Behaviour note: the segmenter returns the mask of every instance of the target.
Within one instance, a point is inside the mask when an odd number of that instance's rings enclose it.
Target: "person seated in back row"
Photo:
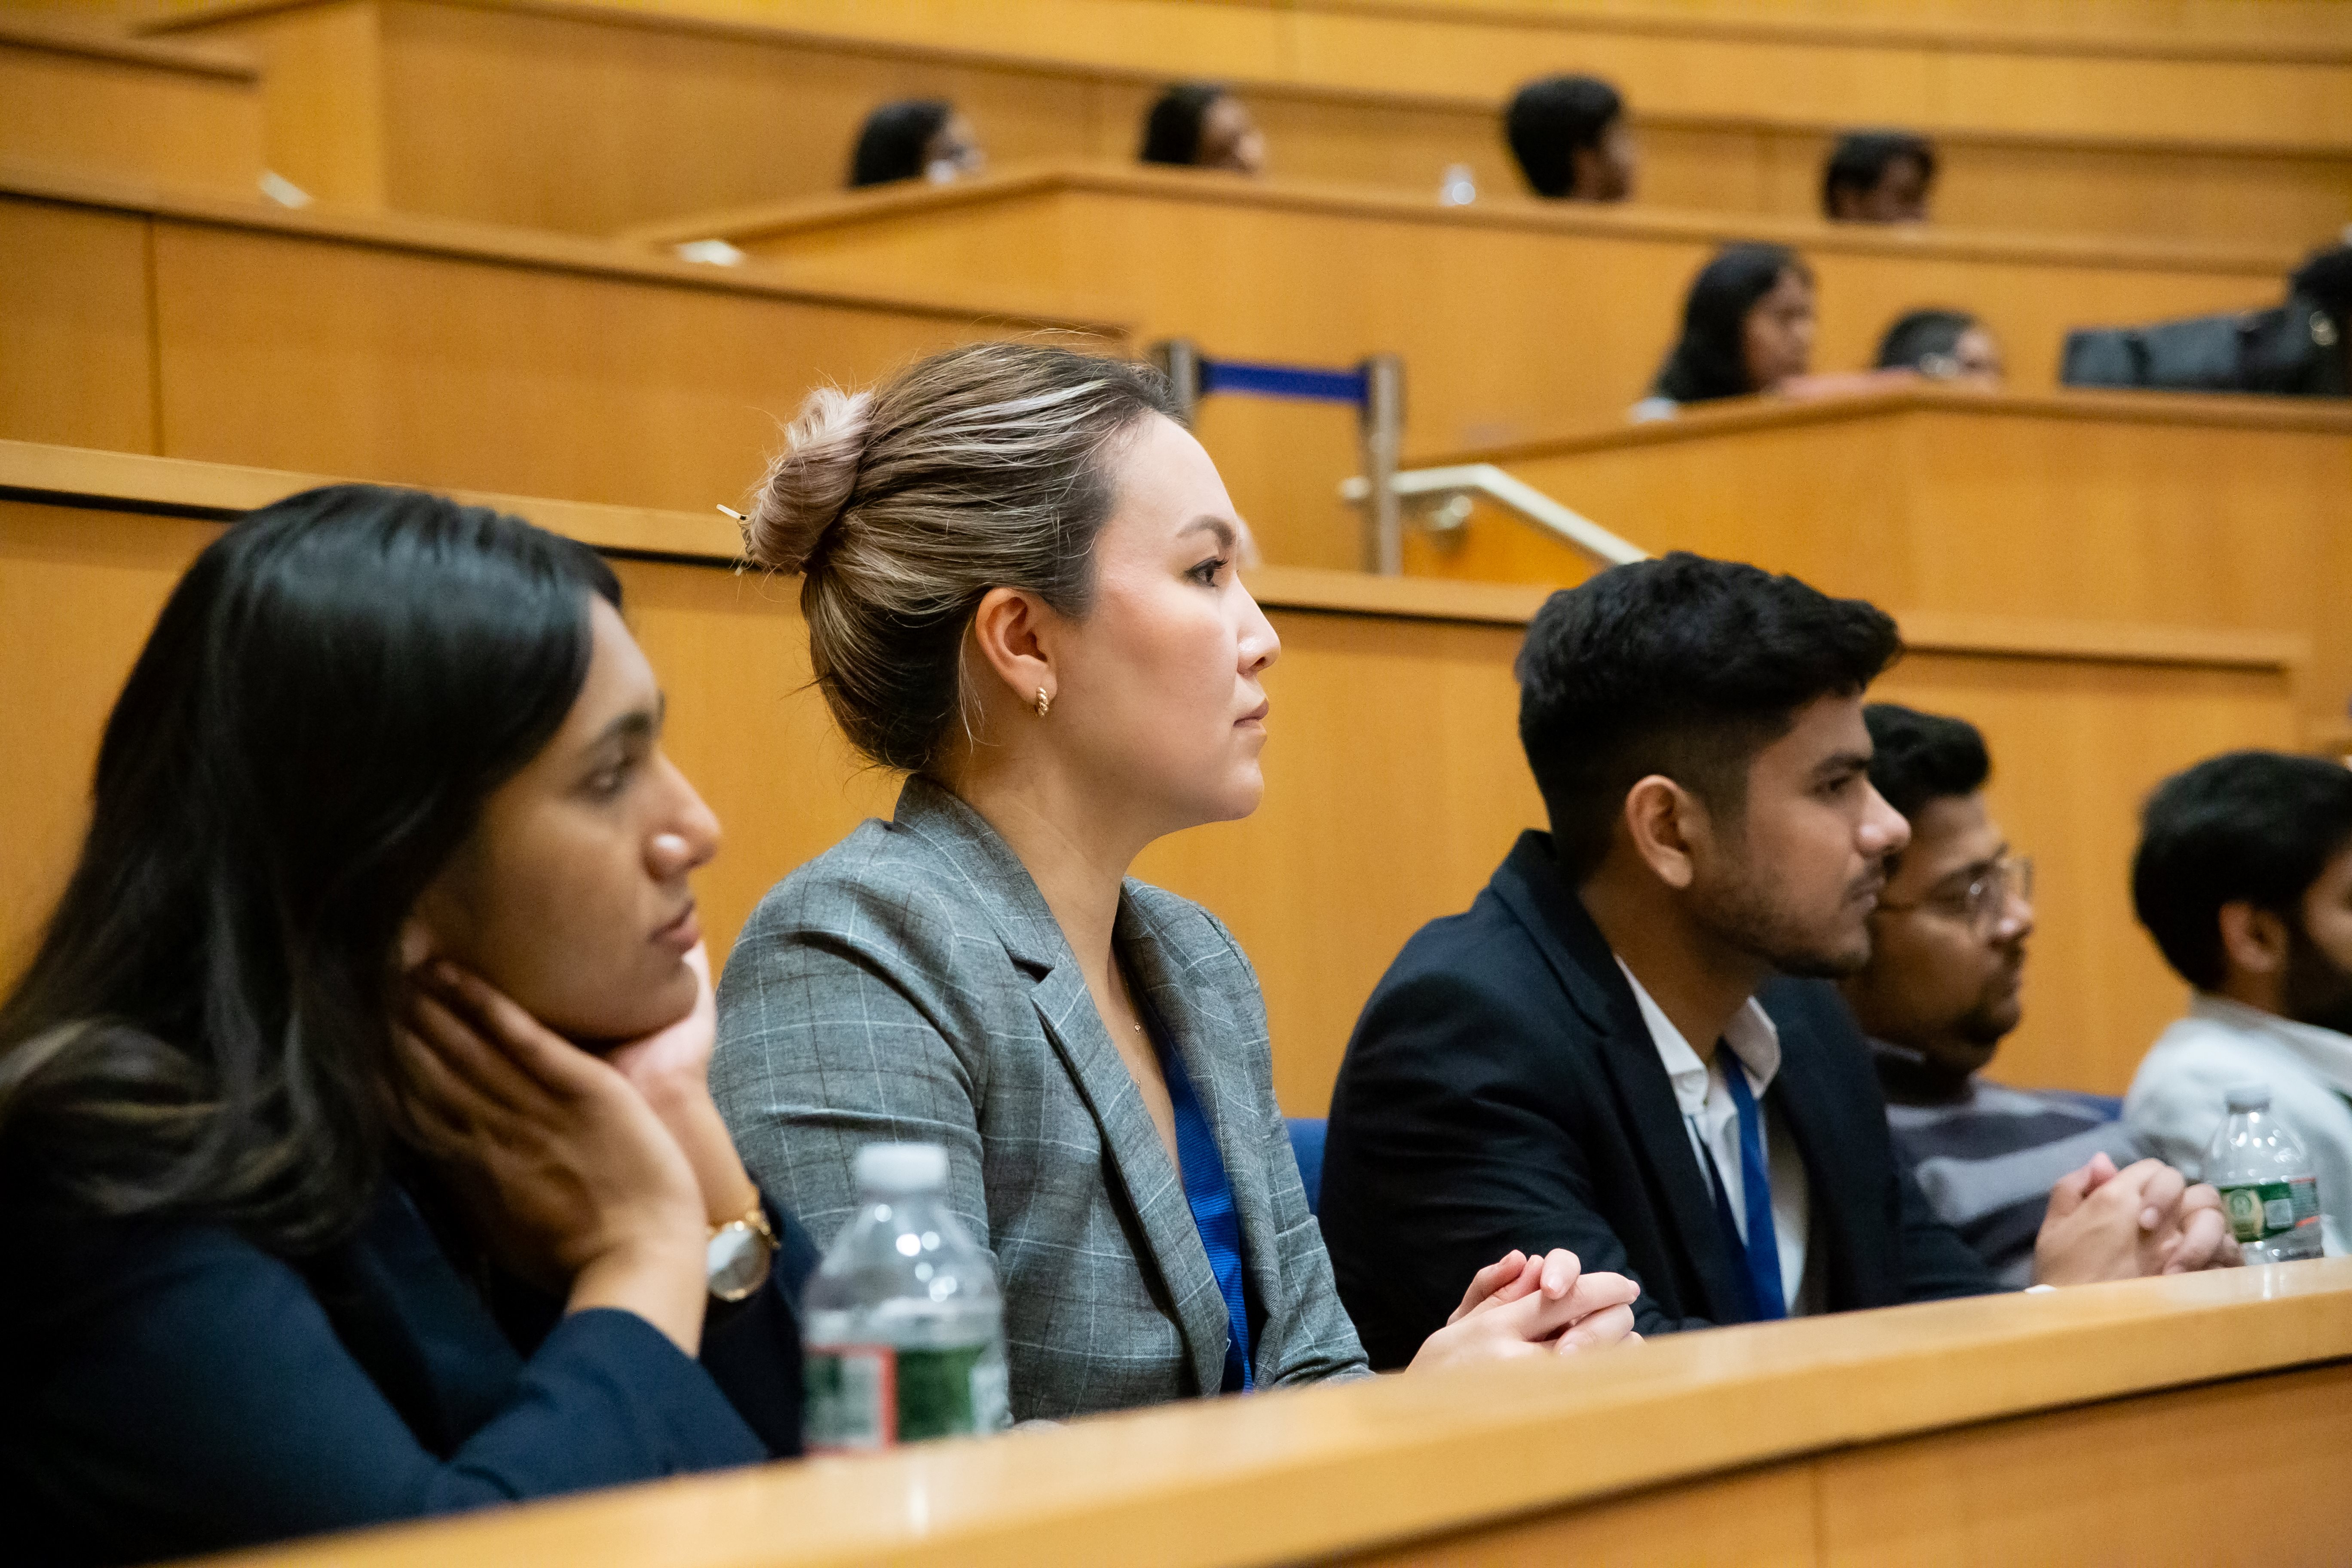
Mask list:
[[[2004,381],[2004,365],[1999,342],[1980,320],[1965,311],[1945,309],[1923,309],[1907,312],[1890,324],[1880,342],[1875,362],[1878,370],[1908,370],[1930,380],[1990,391],[2000,390]]]
[[[940,184],[984,172],[988,159],[971,122],[949,102],[938,100],[912,100],[884,104],[872,111],[865,121],[853,152],[848,187],[855,189],[920,178]]]
[[[2001,1039],[2020,1026],[2027,941],[2033,931],[2031,862],[2014,858],[1984,795],[1991,763],[1980,733],[1964,721],[1878,702],[1864,710],[1872,745],[1871,784],[1910,826],[1909,843],[1889,862],[1887,884],[1871,918],[1869,962],[1839,986],[1871,1044],[1897,1156],[1910,1168],[1937,1216],[1957,1231],[2006,1287],[2031,1284],[2035,1247],[2054,1184],[2102,1155],[2116,1169],[2147,1154],[2119,1121],[2120,1102],[2093,1095],[2007,1088],[1981,1079]]]
[[[2335,760],[2246,750],[2210,759],[2164,782],[2147,804],[2132,880],[2136,911],[2174,970],[2195,989],[2187,1016],[2168,1028],[2143,1059],[2125,1100],[2126,1122],[2154,1152],[2192,1172],[2200,1171],[2207,1146],[2225,1117],[2225,1091],[2240,1083],[2261,1082],[2271,1088],[2270,1111],[2301,1142],[2317,1177],[2326,1253],[2342,1255],[2352,1219],[2352,772]]]
[[[1525,833],[1468,912],[1424,926],[1381,980],[1349,1044],[1331,1104],[1320,1216],[1344,1300],[1375,1366],[1391,1365],[1452,1307],[1444,1281],[1499,1247],[1559,1247],[1639,1283],[1634,1325],[1643,1334],[1983,1292],[1998,1286],[1985,1264],[1932,1212],[1894,1152],[1866,1046],[1828,980],[1866,964],[1885,859],[1906,847],[1909,828],[1871,786],[1863,691],[1900,650],[1895,623],[1876,608],[1746,566],[1679,554],[1611,569],[1545,603],[1519,654],[1520,733],[1553,830]],[[2035,1248],[2038,1279],[2051,1283],[2114,1279],[2213,1263],[2227,1236],[2216,1194],[2151,1160],[2113,1175],[2081,1170],[2056,1187]]]
[[[1627,122],[1621,96],[1610,83],[1591,76],[1564,75],[1543,78],[1519,89],[1505,110],[1505,135],[1524,177],[1536,195],[1547,198],[1601,203],[1623,202],[1633,197],[1638,173],[1638,150]]]
[[[1223,170],[1255,177],[1264,173],[1265,142],[1246,105],[1220,85],[1193,83],[1170,86],[1147,111],[1139,159],[1144,163]]]
[[[1924,137],[1903,131],[1865,131],[1848,133],[1839,140],[1823,167],[1822,214],[1832,221],[1882,224],[1923,223],[1929,218],[1929,198],[1937,166],[1933,145]]]
[[[688,879],[717,850],[719,823],[661,750],[663,694],[619,616],[620,584],[593,552],[509,518],[413,492],[346,485],[300,494],[249,515],[207,545],[171,595],[105,727],[84,849],[35,957],[0,1012],[0,1512],[9,1562],[140,1562],[761,1461],[801,1449],[798,1291],[817,1260],[812,1239],[745,1174],[707,1088],[714,1016]]]
[[[1683,405],[1774,392],[1808,375],[1817,321],[1812,274],[1801,258],[1785,247],[1763,242],[1727,245],[1701,269],[1686,294],[1680,334],[1656,375],[1648,396],[1632,409],[1635,420],[1668,417]]]

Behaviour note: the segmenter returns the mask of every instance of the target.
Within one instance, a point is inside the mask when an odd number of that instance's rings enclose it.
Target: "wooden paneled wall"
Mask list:
[[[1917,612],[2279,633],[2309,639],[2315,660],[2302,696],[2311,737],[2340,731],[2352,687],[2352,637],[2333,593],[2352,563],[2352,408],[2335,402],[2132,394],[1993,396],[1923,385],[1915,390],[1811,405],[1745,399],[1658,424],[1433,460],[1492,462],[1654,552],[1682,548],[1790,572],[1822,588]],[[1574,582],[1586,571],[1579,553],[1507,518],[1481,512],[1451,539],[1409,530],[1408,571],[1473,581]]]
[[[214,8],[173,21],[173,36],[235,40],[268,58],[273,158],[289,177],[324,198],[594,234],[694,210],[812,195],[840,187],[855,131],[873,104],[903,96],[945,96],[965,110],[998,163],[1069,156],[1132,159],[1142,110],[1171,64],[1102,63],[1041,36],[1021,55],[1002,37],[964,47],[704,20],[632,8],[478,4],[476,0],[329,0],[263,12]],[[2156,135],[1985,131],[1964,122],[1944,126],[1937,214],[1943,227],[2315,245],[2352,218],[2352,144],[2200,140],[2177,125]],[[1267,132],[1274,172],[1285,177],[1380,184],[1429,195],[1448,166],[1467,165],[1488,199],[1522,191],[1499,131],[1499,108],[1511,81],[1469,92],[1292,79],[1271,59],[1234,79]],[[1645,159],[1640,195],[1648,205],[1802,217],[1817,214],[1820,169],[1838,122],[1780,111],[1740,114],[1719,104],[1659,110],[1636,93],[1633,104]]]
[[[229,1559],[241,1568],[398,1568],[559,1560],[578,1568],[813,1568],[940,1561],[982,1565],[1115,1562],[1144,1568],[1266,1568],[1294,1563],[1673,1565],[1705,1563],[1828,1568],[1883,1564],[2337,1563],[2352,1532],[2352,1494],[2336,1483],[2352,1424],[2352,1260],[2331,1259],[1722,1329],[1578,1354],[1177,1405],[990,1439],[917,1445],[890,1454],[770,1466],[310,1542]],[[2214,1500],[2282,1491],[2297,1505],[2264,1511],[2258,1549],[2249,1551],[2247,1511]]]
[[[1781,239],[1801,249],[1819,279],[1818,369],[1864,366],[1890,320],[1921,304],[1959,304],[1980,313],[2001,340],[2018,388],[2051,389],[2066,329],[2258,305],[2280,298],[2285,252],[1989,240],[1760,219],[1751,224],[1517,203],[1443,210],[1423,201],[1276,182],[1253,186],[1203,173],[1048,166],[993,175],[959,188],[881,192],[691,220],[646,231],[649,243],[717,233],[796,277],[934,294],[978,279],[1133,322],[1139,339],[1189,335],[1211,354],[1312,364],[1349,364],[1378,350],[1405,356],[1408,452],[1488,446],[1617,419],[1643,393],[1676,331],[1686,286],[1717,245],[1738,237]],[[1274,562],[1358,565],[1357,525],[1333,499],[1339,480],[1358,466],[1352,416],[1345,410],[1213,397],[1200,426]]]
[[[2206,145],[2344,145],[2352,141],[2352,26],[2324,6],[2306,9],[2268,38],[2243,25],[2253,10],[2191,30],[2178,25],[2182,7],[2107,11],[2122,26],[2085,15],[2079,31],[2047,7],[2008,26],[1869,20],[1811,26],[1736,15],[1668,15],[1656,0],[1628,15],[1601,5],[1553,5],[1517,0],[1446,5],[1336,0],[1203,4],[1192,0],[1028,0],[1017,6],[975,6],[949,0],[655,0],[605,10],[647,12],[736,32],[786,28],[836,37],[1018,55],[1168,76],[1287,81],[1359,91],[1448,94],[1496,102],[1517,83],[1552,70],[1589,69],[1614,79],[1651,112],[1729,114],[1808,124],[1905,123],[1919,127],[2194,141]],[[166,27],[208,26],[284,0],[217,0],[173,9]],[[574,13],[594,7],[547,0],[479,0],[476,3]]]
[[[1137,873],[1202,902],[1229,922],[1261,973],[1273,1025],[1277,1091],[1293,1114],[1320,1114],[1360,1005],[1406,938],[1424,921],[1465,908],[1521,830],[1543,819],[1517,744],[1511,658],[1542,590],[1268,569],[1254,580],[1285,646],[1266,685],[1274,704],[1265,805],[1248,820],[1181,834],[1147,852]],[[2014,622],[1994,628],[1906,617],[1916,651],[1883,686],[1888,696],[1977,719],[2002,761],[1995,801],[2017,842],[2037,855],[2042,921],[2027,1026],[2006,1047],[2002,1072],[2011,1080],[2119,1091],[2148,1039],[2178,1011],[2182,994],[2132,923],[2122,889],[2137,800],[2163,774],[2228,746],[2293,744],[2293,639],[2182,634],[2170,652],[2082,623]],[[1,445],[0,588],[0,710],[44,742],[34,765],[0,772],[0,951],[21,951],[70,858],[99,726],[164,593],[215,526],[155,510],[233,512],[303,487],[303,476]],[[730,571],[719,521],[506,498],[497,503],[609,548],[692,559],[620,561],[632,621],[670,693],[672,752],[727,824],[727,849],[700,880],[707,931],[720,953],[767,887],[895,798],[895,784],[849,754],[808,685],[805,642],[792,584]]]
[[[955,342],[1047,331],[1095,347],[1118,346],[1117,329],[845,289],[807,290],[658,258],[643,261],[604,245],[431,220],[284,210],[0,172],[0,437],[423,483],[700,510],[740,500],[776,441],[777,420],[822,381],[861,381]]]
[[[77,167],[130,178],[148,178],[251,196],[263,172],[263,96],[258,72],[249,58],[223,48],[120,38],[86,24],[0,11],[0,157]]]

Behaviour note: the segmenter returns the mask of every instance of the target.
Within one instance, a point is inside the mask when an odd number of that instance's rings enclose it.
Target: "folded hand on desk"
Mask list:
[[[2119,1172],[2104,1152],[2052,1187],[2049,1206],[2036,1243],[2035,1279],[2046,1284],[2083,1283],[2234,1266],[2241,1261],[2214,1188],[2203,1184],[2189,1185],[2176,1170],[2156,1159],[2144,1159]]]
[[[1516,1250],[1475,1274],[1446,1325],[1424,1341],[1409,1369],[1544,1353],[1569,1353],[1585,1347],[1641,1337],[1633,1331],[1632,1304],[1639,1291],[1633,1281],[1615,1273],[1584,1273],[1574,1252],[1558,1248],[1539,1258]]]

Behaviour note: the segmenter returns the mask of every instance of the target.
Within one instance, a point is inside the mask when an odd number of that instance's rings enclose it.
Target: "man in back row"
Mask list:
[[[1521,838],[1468,913],[1433,922],[1409,942],[1366,1006],[1334,1090],[1321,1216],[1343,1299],[1375,1365],[1398,1365],[1454,1306],[1463,1261],[1515,1247],[1568,1247],[1591,1268],[1627,1273],[1643,1286],[1634,1318],[1642,1333],[1982,1292],[1998,1288],[1990,1271],[1928,1207],[1894,1155],[1867,1049],[1826,977],[1852,973],[1869,958],[1869,917],[1909,828],[1871,786],[1862,693],[1900,650],[1895,625],[1882,611],[1749,568],[1680,554],[1612,570],[1549,601],[1531,625],[1519,660],[1522,739],[1553,827]],[[2054,1284],[2203,1266],[2223,1254],[2219,1201],[2152,1160],[2117,1174],[2078,1170],[2054,1191],[2036,1249],[2038,1279]]]
[[[1982,1078],[2001,1040],[2021,1024],[2027,942],[2034,928],[2030,863],[2014,857],[1984,795],[1992,764],[1981,734],[1967,721],[1879,702],[1864,710],[1872,743],[1871,783],[1911,827],[1910,843],[1890,863],[1888,882],[1872,919],[1868,964],[1839,982],[1857,1023],[1869,1037],[1897,1158],[1913,1173],[1936,1215],[1955,1229],[2006,1287],[2032,1283],[2035,1247],[2053,1184],[2103,1153],[2117,1167],[2131,1164],[2148,1153],[2119,1121],[2120,1101],[2089,1094],[2011,1088]]]

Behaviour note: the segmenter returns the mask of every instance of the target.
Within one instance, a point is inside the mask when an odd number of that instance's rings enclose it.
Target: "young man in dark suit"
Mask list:
[[[1933,1215],[1893,1153],[1867,1048],[1828,980],[1868,961],[1871,913],[1909,827],[1872,788],[1862,693],[1901,649],[1895,623],[1880,610],[1748,567],[1679,554],[1614,569],[1546,603],[1520,653],[1521,736],[1553,829],[1525,834],[1468,912],[1433,922],[1409,942],[1366,1006],[1334,1092],[1320,1215],[1342,1294],[1375,1366],[1400,1363],[1459,1300],[1448,1284],[1500,1249],[1559,1247],[1640,1281],[1635,1328],[1644,1333],[1990,1291],[1986,1266]],[[2037,1278],[2054,1284],[2204,1266],[2223,1249],[2218,1201],[2151,1160],[2118,1173],[2102,1159],[2059,1183],[2037,1249]]]

